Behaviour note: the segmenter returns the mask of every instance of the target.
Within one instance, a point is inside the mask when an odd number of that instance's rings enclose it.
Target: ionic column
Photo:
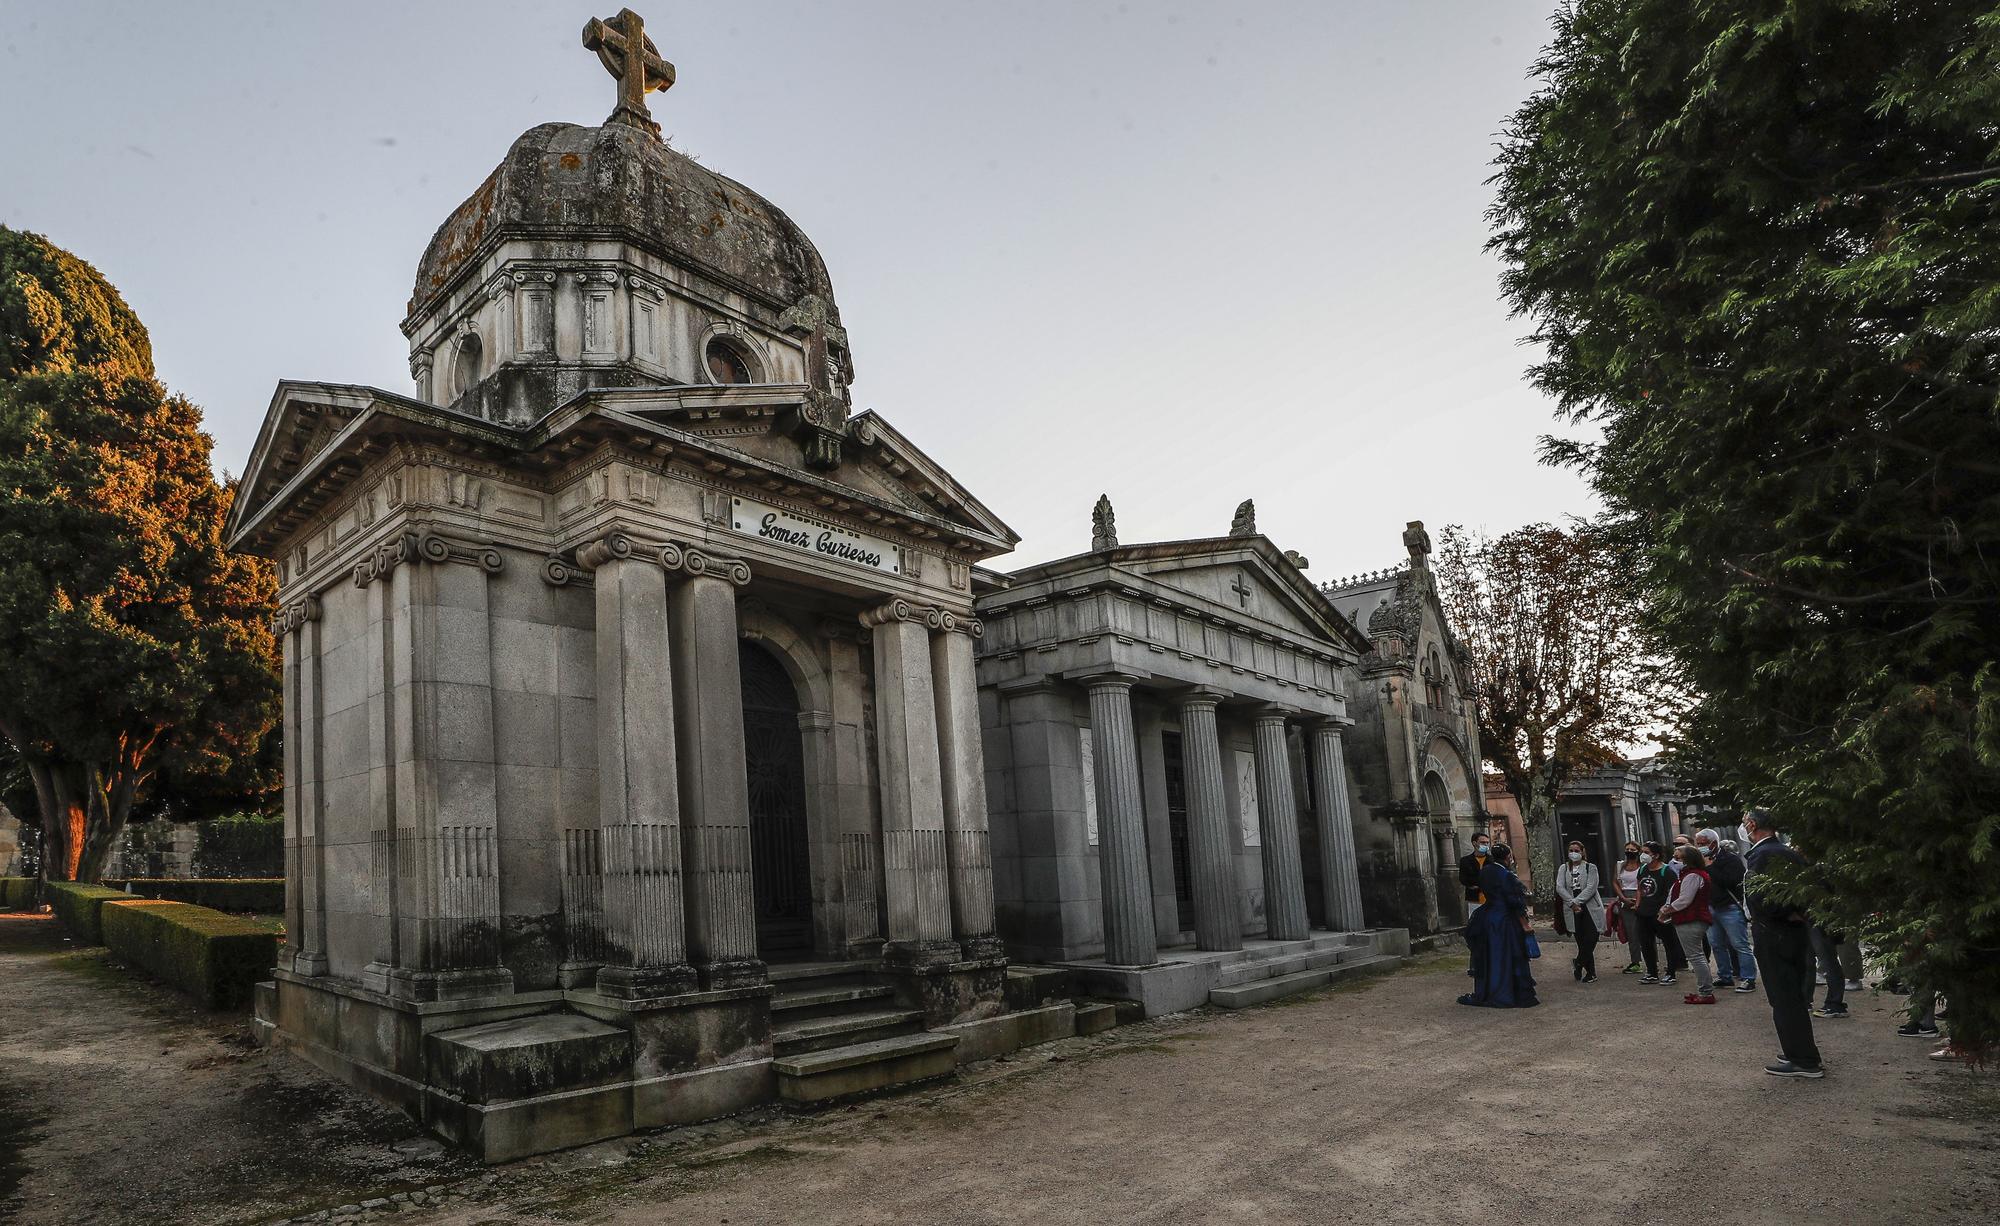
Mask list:
[[[1362,906],[1352,821],[1350,816],[1341,722],[1326,718],[1311,725],[1309,733],[1315,806],[1319,825],[1319,852],[1324,905],[1329,924],[1338,931],[1357,931],[1366,927]]]
[[[657,559],[637,555],[628,539],[616,534],[578,550],[578,563],[595,572],[596,726],[604,961],[596,980],[600,992],[634,999],[677,994],[695,989],[696,976],[688,961],[683,923],[684,905],[676,739],[665,575]]]
[[[1298,841],[1297,814],[1287,745],[1286,722],[1289,712],[1282,708],[1260,708],[1255,719],[1254,738],[1260,819],[1263,830],[1263,862],[1266,896],[1267,937],[1274,940],[1304,940],[1309,934],[1301,856]]]
[[[362,972],[364,985],[408,1000],[465,999],[511,992],[513,975],[501,964],[497,813],[488,581],[504,564],[498,549],[429,533],[408,533],[387,545],[357,571],[357,583],[382,587],[381,616],[372,636],[383,679],[378,726],[371,728],[371,745],[378,754],[370,798],[378,803],[372,887],[388,894],[389,944]]]
[[[932,621],[930,651],[941,774],[941,794],[947,835],[952,931],[967,959],[999,956],[1004,950],[995,930],[992,861],[973,641],[983,631],[979,621],[938,611]]]
[[[888,940],[885,957],[906,966],[956,961],[960,951],[953,941],[947,843],[926,609],[897,598],[861,616],[862,624],[872,628]]]
[[[688,954],[706,989],[746,986],[764,981],[764,966],[758,959],[739,654],[737,590],[751,579],[748,565],[740,561],[714,558],[670,543],[660,554],[666,569],[686,574],[669,597],[680,797],[682,806],[681,837],[686,890]]]
[[[1233,850],[1231,844],[1217,717],[1220,694],[1198,689],[1187,694],[1181,701],[1184,782],[1188,815],[1189,848],[1194,890],[1197,948],[1214,951],[1241,949],[1242,945]]]
[[[1086,679],[1089,696],[1099,833],[1099,854],[1106,961],[1115,965],[1142,966],[1157,962],[1150,875],[1145,838],[1145,815],[1140,785],[1131,701],[1132,676],[1102,673]]]

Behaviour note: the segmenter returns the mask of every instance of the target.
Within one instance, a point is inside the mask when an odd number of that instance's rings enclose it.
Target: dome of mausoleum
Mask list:
[[[450,289],[458,275],[503,241],[517,239],[555,243],[604,238],[628,242],[669,263],[704,275],[776,312],[791,308],[810,296],[824,300],[833,320],[831,284],[822,259],[802,230],[774,205],[743,185],[707,169],[643,128],[609,121],[599,128],[554,122],[532,128],[515,141],[498,167],[434,234],[419,264],[408,312],[413,320]]]

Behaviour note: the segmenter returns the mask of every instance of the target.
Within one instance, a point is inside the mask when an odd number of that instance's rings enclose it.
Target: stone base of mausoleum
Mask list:
[[[1322,987],[1340,978],[1395,969],[1411,952],[1408,930],[1396,928],[1342,932],[1316,932],[1302,941],[1248,939],[1240,950],[1204,951],[1191,948],[1161,949],[1158,962],[1145,966],[1121,966],[1098,961],[1077,961],[1055,964],[1070,975],[1079,993],[1139,1004],[1148,1018],[1209,1004],[1232,1009]]]
[[[777,1100],[809,1107],[954,1074],[958,1065],[1076,1034],[1076,1007],[1064,994],[1070,978],[1060,973],[1010,972],[1003,957],[912,967],[869,961],[771,967],[770,983],[634,1001],[576,988],[415,1002],[385,995],[351,981],[278,971],[258,988],[254,1026],[260,1038],[420,1119],[434,1132],[493,1163],[655,1128],[698,1122]]]

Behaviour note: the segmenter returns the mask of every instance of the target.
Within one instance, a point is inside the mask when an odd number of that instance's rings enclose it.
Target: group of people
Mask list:
[[[1814,924],[1804,909],[1757,891],[1754,881],[1780,861],[1804,864],[1798,852],[1780,840],[1770,814],[1752,810],[1741,825],[1751,847],[1745,856],[1713,829],[1674,838],[1671,848],[1652,841],[1627,842],[1607,900],[1598,868],[1581,842],[1570,841],[1553,883],[1565,925],[1576,941],[1572,978],[1587,984],[1598,980],[1597,950],[1602,937],[1616,934],[1630,950],[1624,973],[1639,976],[1642,984],[1676,985],[1678,974],[1693,973],[1693,989],[1681,997],[1688,1006],[1714,1005],[1720,988],[1747,995],[1762,980],[1782,1052],[1765,1070],[1775,1076],[1816,1079],[1824,1076],[1824,1063],[1815,1041],[1812,1020],[1847,1018],[1845,991],[1860,990],[1859,965],[1842,966],[1843,938]],[[1512,849],[1481,833],[1459,867],[1469,913],[1465,931],[1475,989],[1457,998],[1462,1005],[1522,1009],[1540,1004],[1530,963],[1539,955],[1524,885],[1514,871]],[[1908,1022],[1897,1032],[1907,1037],[1937,1038],[1935,997],[1913,1002]],[[1825,984],[1825,1001],[1814,1007],[1815,989]],[[1953,1059],[1948,1046],[1933,1058]]]

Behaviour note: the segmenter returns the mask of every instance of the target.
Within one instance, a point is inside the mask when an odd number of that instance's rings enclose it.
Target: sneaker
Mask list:
[[[1831,1008],[1823,1007],[1812,1010],[1813,1016],[1825,1020],[1843,1020],[1849,1018],[1849,1013],[1845,1007]]]
[[[1713,981],[1713,985],[1716,989],[1729,988],[1733,987],[1735,982],[1733,978],[1725,977],[1718,977]]]
[[[1597,982],[1598,976],[1594,970],[1586,973],[1582,981],[1585,984]]]
[[[1814,978],[1815,986],[1826,986],[1827,982],[1826,976],[1822,973],[1816,973]]]
[[[1711,1005],[1716,1003],[1717,998],[1712,994],[1691,993],[1684,997],[1684,1003],[1692,1005]]]
[[[1641,984],[1656,984],[1661,981],[1657,976],[1648,974],[1641,979]]]
[[[1948,1044],[1929,1054],[1928,1059],[1941,1062],[1958,1062],[1964,1059],[1963,1055],[1953,1044]]]
[[[1622,972],[1624,974],[1637,974],[1641,972],[1642,963],[1635,962],[1627,965]]]
[[[1898,1028],[1896,1032],[1900,1037],[1937,1038],[1940,1033],[1935,1024],[1906,1023]]]
[[[1741,993],[1747,993],[1756,991],[1755,979],[1745,979],[1737,983],[1734,990]]]
[[[1658,982],[1663,985],[1673,985],[1676,981],[1674,974],[1670,972],[1661,976]]]
[[[1847,979],[1844,984],[1844,991],[1850,993],[1864,991],[1864,986],[1861,980],[1855,979]]]
[[[1794,1064],[1787,1060],[1782,1060],[1766,1066],[1765,1072],[1772,1076],[1807,1079],[1820,1079],[1824,1077],[1824,1069],[1820,1067],[1807,1067]]]

